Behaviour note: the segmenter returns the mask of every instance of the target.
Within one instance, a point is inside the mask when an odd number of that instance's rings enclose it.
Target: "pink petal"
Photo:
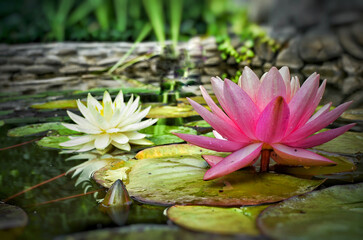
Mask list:
[[[314,166],[325,165],[336,164],[336,163],[324,157],[310,151],[300,148],[292,148],[285,145],[279,144],[274,144],[270,146],[272,146],[274,151],[278,156],[278,157],[273,159],[279,164],[296,166],[298,165],[305,166]]]
[[[202,155],[202,156],[207,163],[212,167],[224,159],[223,157],[210,155]]]
[[[287,130],[286,134],[288,134],[295,130],[295,129],[305,113],[314,100],[318,88],[319,80],[319,75],[318,75],[314,73],[307,79],[299,90],[291,100],[289,104],[290,111],[290,115],[289,126]]]
[[[315,119],[321,115],[326,113],[329,112],[330,108],[332,104],[331,102],[327,104],[320,108],[307,122],[308,123]]]
[[[284,81],[286,89],[286,98],[290,98],[291,94],[291,90],[290,75],[289,68],[285,66],[283,66],[283,67],[279,69],[279,71]],[[287,101],[291,100],[289,99],[287,100],[285,101]]]
[[[272,67],[268,73],[267,73],[262,82],[258,91],[257,96],[257,105],[261,112],[267,105],[271,101],[276,97],[281,96],[286,99],[286,87],[283,79],[277,68],[273,67]]]
[[[346,103],[342,104],[331,111],[321,115],[312,121],[306,124],[289,135],[282,141],[285,143],[290,143],[298,141],[307,137],[311,135],[332,123],[333,122],[347,109],[352,102],[351,101]]]
[[[205,100],[207,104],[210,108],[214,114],[221,118],[223,120],[227,122],[229,123],[227,124],[233,124],[232,120],[219,108],[207,92],[203,86],[200,86],[201,91],[202,95]]]
[[[224,86],[224,81],[218,77],[212,77],[211,80],[212,88],[214,93],[218,100],[223,109],[226,106],[224,96],[223,90]]]
[[[326,82],[326,80],[325,79],[317,91],[317,93],[314,98],[313,103],[312,101],[311,105],[308,105],[306,111],[303,115],[297,127],[303,126],[309,119],[312,115],[313,114],[322,98],[323,94],[325,90]]]
[[[239,169],[250,165],[250,163],[256,159],[260,154],[262,147],[263,143],[255,143],[247,146],[239,150],[234,152],[225,158],[217,164],[208,170],[204,176],[203,180],[209,180],[224,176]]]
[[[290,114],[288,105],[283,97],[277,97],[269,103],[261,114],[256,126],[256,137],[263,142],[268,143],[272,143],[280,141],[284,135],[289,121],[289,114]]]
[[[254,102],[256,102],[256,97],[260,84],[259,78],[257,76],[249,67],[245,66],[244,70],[240,78],[239,79],[238,85],[247,93]]]
[[[225,140],[224,140],[202,136],[186,134],[178,133],[173,133],[173,134],[186,141],[194,145],[216,151],[223,152],[232,152],[238,150],[243,147],[249,144],[247,143],[243,143]]]
[[[353,123],[351,124],[334,129],[323,132],[313,135],[309,137],[296,142],[291,143],[287,144],[292,147],[306,148],[310,148],[327,142],[339,136],[347,131],[351,128],[357,124]]]
[[[219,133],[225,138],[235,141],[242,142],[246,142],[249,140],[234,123],[230,124],[217,116],[199,104],[192,100],[188,98],[188,100],[195,110],[200,114],[202,118],[206,121]]]
[[[230,117],[237,125],[242,131],[244,133],[250,138],[254,139],[255,137],[254,130],[255,132],[255,126],[257,119],[259,115],[259,111],[255,104],[244,90],[239,87],[234,83],[226,78],[224,88],[224,94],[227,105],[228,103],[228,108],[224,109]]]

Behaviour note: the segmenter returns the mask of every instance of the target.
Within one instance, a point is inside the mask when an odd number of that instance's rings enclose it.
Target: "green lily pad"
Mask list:
[[[14,228],[23,227],[27,225],[28,219],[27,215],[21,208],[16,206],[10,205],[4,203],[0,203],[0,230],[10,229]]]
[[[156,145],[161,145],[175,143],[180,143],[185,141],[176,136],[172,134],[173,132],[178,133],[194,134],[195,136],[197,133],[197,131],[188,127],[178,126],[156,125],[155,126],[151,126],[145,129],[140,130],[139,132],[142,133],[150,135],[150,137],[146,137]]]
[[[347,110],[339,117],[346,120],[357,121],[363,121],[363,109],[350,109],[348,110]]]
[[[258,225],[260,230],[266,235],[275,239],[331,239],[361,239],[363,235],[363,223],[362,219],[363,199],[363,183],[351,185],[340,185],[313,192],[300,196],[294,197],[268,208],[262,212],[258,219]]]
[[[324,175],[345,172],[350,172],[355,171],[356,167],[354,163],[353,158],[347,156],[330,153],[327,152],[317,151],[318,154],[328,158],[336,163],[336,165],[330,166],[317,166],[307,167],[297,166],[275,165],[273,170],[280,173],[286,173],[294,175],[303,176],[309,176]]]
[[[69,100],[60,100],[52,101],[40,104],[36,104],[30,106],[33,108],[38,109],[77,109],[77,101],[73,99]],[[86,104],[85,102],[82,103]]]
[[[167,213],[168,218],[176,224],[187,229],[195,231],[209,232],[219,234],[234,234],[251,235],[256,236],[260,234],[255,222],[259,213],[270,205],[253,206],[237,208],[227,208],[204,206],[186,206],[176,205],[168,208]]]
[[[202,158],[192,157],[177,157],[146,159],[115,163],[117,167],[113,164],[96,171],[93,177],[98,183],[104,187],[109,188],[115,180],[120,179],[125,183],[130,195],[140,202],[159,205],[189,204],[200,205],[230,206],[251,205],[281,201],[292,196],[302,194],[312,190],[321,184],[324,180],[311,180],[301,179],[286,175],[268,173],[260,174],[254,172],[247,169],[240,171],[234,172],[226,176],[210,181],[204,181],[203,177],[209,165]]]
[[[41,140],[37,141],[37,145],[41,146],[41,147],[57,149],[69,149],[69,147],[63,147],[59,145],[61,143],[70,140],[68,136],[50,136],[48,137],[43,137]]]
[[[342,154],[352,154],[362,153],[363,151],[363,133],[353,132],[347,132],[328,142],[316,147],[313,148],[315,149],[330,152]]]
[[[169,157],[182,156],[193,156],[198,157],[202,155],[208,155],[225,156],[229,153],[223,153],[210,150],[193,145],[189,144],[171,144],[173,145],[161,146],[153,147],[145,149],[137,153],[135,157],[136,159],[159,158]]]
[[[193,108],[191,105],[181,105],[177,106],[160,106],[151,108],[147,116],[145,117],[150,118],[178,118],[194,116],[198,115],[198,114]]]
[[[192,232],[181,229],[175,226],[160,225],[152,224],[136,224],[123,227],[103,229],[84,232],[77,233],[65,236],[61,236],[56,238],[58,240],[88,240],[86,239],[95,240],[114,240],[118,239],[129,240],[141,240],[145,239],[152,240],[157,240],[164,239],[171,240],[190,239],[207,240],[211,240],[216,239],[209,234]],[[231,236],[218,236],[218,240],[235,240],[235,237]]]
[[[204,120],[200,120],[198,121],[189,122],[185,124],[184,125],[184,126],[189,127],[202,127],[209,128],[212,126]]]
[[[79,132],[74,131],[67,128],[63,126],[61,122],[51,122],[49,123],[33,124],[12,129],[8,131],[8,136],[13,137],[19,137],[32,135],[46,132],[51,131],[56,134],[61,135],[70,135],[79,134]]]

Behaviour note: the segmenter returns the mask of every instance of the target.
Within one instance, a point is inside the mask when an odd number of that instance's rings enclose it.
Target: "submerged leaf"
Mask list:
[[[172,134],[173,133],[181,133],[196,134],[197,132],[196,130],[189,128],[181,126],[175,126],[159,125],[155,125],[141,130],[138,132],[150,135],[150,137],[146,137],[156,145],[161,145],[175,143],[179,143],[185,141]]]
[[[260,212],[270,205],[253,206],[237,208],[227,208],[204,206],[185,206],[178,205],[170,207],[167,211],[168,218],[178,225],[187,229],[194,231],[200,231],[221,234],[234,234],[251,235],[255,236],[260,234],[255,222]]]
[[[266,235],[275,239],[331,239],[361,239],[363,232],[362,210],[363,208],[363,183],[351,185],[340,185],[294,197],[268,208],[262,212],[258,219],[258,225],[261,231]]]
[[[51,136],[47,137],[44,137],[40,140],[36,144],[42,147],[58,149],[69,149],[69,147],[63,147],[59,145],[59,144],[69,140],[68,136]]]
[[[23,227],[27,225],[28,221],[28,217],[26,213],[19,207],[2,203],[0,203],[0,230],[10,229],[14,228]]]
[[[301,179],[286,175],[268,173],[260,174],[247,170],[238,171],[223,177],[209,181],[204,181],[203,177],[209,165],[200,157],[172,157],[164,158],[133,160],[116,163],[117,167],[114,165],[108,166],[96,172],[93,177],[97,182],[108,189],[115,180],[120,178],[119,171],[123,174],[125,167],[131,168],[127,174],[129,179],[125,183],[130,195],[140,202],[162,205],[187,204],[225,206],[253,205],[280,201],[289,197],[310,191],[320,185],[323,181]]]

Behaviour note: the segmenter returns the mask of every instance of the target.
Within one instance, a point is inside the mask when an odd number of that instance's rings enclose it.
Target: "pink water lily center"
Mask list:
[[[211,167],[204,176],[204,180],[214,179],[228,174],[242,168],[253,165],[261,157],[261,166],[260,171],[268,171],[270,157],[279,164],[297,166],[305,166],[330,165],[336,163],[331,160],[306,149],[325,143],[347,131],[356,124],[351,124],[327,131],[316,133],[336,120],[349,106],[352,102],[346,102],[331,110],[331,102],[325,105],[315,112],[325,90],[326,80],[319,86],[320,75],[314,73],[308,77],[301,87],[297,77],[290,78],[290,73],[288,67],[283,67],[279,70],[273,67],[259,79],[255,73],[246,66],[239,80],[238,85],[227,79],[223,80],[218,77],[211,79],[213,89],[221,108],[215,103],[205,89],[201,86],[201,92],[211,111],[192,100],[188,99],[190,103],[203,119],[213,127],[214,138],[203,136],[175,133],[179,137],[190,143],[201,147],[220,152],[231,152],[231,154],[224,158],[218,156],[204,155],[204,159],[209,163]]]

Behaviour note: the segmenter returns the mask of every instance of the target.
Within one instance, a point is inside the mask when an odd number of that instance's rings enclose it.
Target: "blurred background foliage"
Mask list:
[[[7,43],[64,41],[135,41],[146,25],[151,24],[154,31],[146,36],[145,40],[158,40],[161,44],[167,39],[172,39],[174,43],[178,41],[184,41],[195,35],[211,35],[219,37],[221,42],[232,34],[239,36],[244,40],[261,35],[261,31],[248,21],[246,7],[249,1],[245,0],[123,0],[13,0],[0,2],[0,41]],[[248,42],[246,52],[251,44]],[[228,41],[225,46],[228,50]]]

